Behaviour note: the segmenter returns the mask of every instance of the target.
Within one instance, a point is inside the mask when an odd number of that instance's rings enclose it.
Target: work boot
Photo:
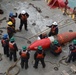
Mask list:
[[[24,30],[28,31],[28,29],[26,29]]]

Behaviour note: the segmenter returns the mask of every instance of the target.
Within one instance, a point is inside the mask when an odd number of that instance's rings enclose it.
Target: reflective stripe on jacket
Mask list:
[[[15,48],[14,47],[14,43],[9,42],[9,48],[14,50]]]
[[[43,53],[38,53],[36,58],[44,58]]]
[[[21,57],[26,58],[27,56],[27,52],[22,51],[21,53]]]

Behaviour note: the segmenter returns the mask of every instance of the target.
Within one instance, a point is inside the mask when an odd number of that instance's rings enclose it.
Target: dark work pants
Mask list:
[[[8,55],[6,56],[9,57],[9,47],[7,46],[5,47],[4,48],[4,54]]]
[[[8,33],[9,39],[13,36],[13,33]]]
[[[12,55],[13,57],[15,62],[17,59],[16,51],[10,51],[10,57],[9,55],[10,59],[11,62],[12,59]]]
[[[21,32],[22,28],[23,24],[26,31],[27,27],[27,19],[25,22],[21,21],[20,23],[20,27],[19,28]]]
[[[52,36],[57,35],[57,33],[53,33],[50,31],[48,35],[48,36]]]
[[[26,70],[28,67],[28,59],[21,58],[21,68],[24,68],[24,65]]]
[[[71,52],[71,55],[70,53],[68,61],[69,63],[72,59],[73,63],[76,59],[76,52]]]
[[[38,68],[38,65],[39,61],[40,61],[44,69],[45,67],[45,65],[44,58],[40,58],[42,59],[36,59],[35,62],[34,67],[37,68]]]

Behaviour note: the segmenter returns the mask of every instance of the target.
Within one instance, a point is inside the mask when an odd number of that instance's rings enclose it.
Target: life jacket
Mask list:
[[[26,19],[27,21],[27,16],[22,14],[21,15],[21,20],[25,21]]]
[[[7,26],[7,33],[14,33],[14,26],[10,27],[11,26]]]
[[[55,31],[57,27],[52,26],[51,28],[51,32],[54,33],[55,33]]]
[[[76,45],[71,45],[73,44],[69,45],[69,48],[71,52],[76,52]]]
[[[76,48],[75,50],[72,50],[72,52],[76,52]]]
[[[2,46],[5,47],[6,45],[6,44],[5,40],[2,39],[1,43],[2,41]]]
[[[14,25],[15,21],[15,18],[13,17],[9,19],[11,20]]]
[[[55,53],[60,53],[62,51],[61,47],[57,47],[57,50],[55,50]]]
[[[12,50],[16,49],[14,47],[14,45],[16,43],[13,43],[9,42],[9,48]]]
[[[43,53],[38,53],[36,58],[44,58]]]
[[[26,58],[27,56],[27,52],[22,51],[21,56],[21,57]]]

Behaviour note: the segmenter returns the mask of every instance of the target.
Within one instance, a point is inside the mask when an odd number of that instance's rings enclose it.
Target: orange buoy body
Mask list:
[[[64,32],[66,33],[59,34],[57,35],[57,39],[60,44],[63,44],[69,42],[74,39],[76,38],[76,32]]]
[[[28,49],[33,50],[31,51],[36,51],[38,46],[42,46],[43,50],[48,49],[50,46],[52,42],[53,40],[54,42],[54,38],[51,39],[51,37],[47,37],[49,38],[40,39],[42,40],[37,40],[34,42],[29,46],[28,45]]]

